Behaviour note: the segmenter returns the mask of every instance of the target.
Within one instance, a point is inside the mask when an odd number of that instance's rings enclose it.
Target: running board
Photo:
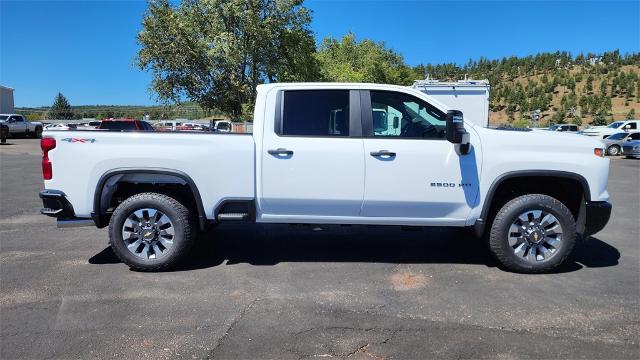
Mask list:
[[[221,221],[236,221],[249,220],[250,217],[248,213],[221,213],[217,215],[217,219]]]
[[[95,226],[95,222],[90,218],[76,218],[72,219],[58,219],[57,222],[57,228],[67,228],[78,227],[91,226]]]

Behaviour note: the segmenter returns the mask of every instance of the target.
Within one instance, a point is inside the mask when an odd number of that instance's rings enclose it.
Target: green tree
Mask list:
[[[582,118],[580,116],[576,115],[574,115],[570,120],[571,123],[576,125],[581,126],[582,124]]]
[[[67,120],[75,118],[70,104],[66,98],[63,94],[59,92],[56,96],[52,105],[49,110],[47,115],[48,119],[53,119]]]
[[[186,98],[197,103],[206,110],[218,109],[227,113],[234,119],[241,117],[244,104],[252,103],[255,97],[255,87],[263,82],[317,80],[319,75],[318,66],[314,56],[315,42],[309,26],[311,19],[309,10],[302,6],[302,0],[279,1],[275,0],[213,0],[207,1],[185,0],[174,6],[169,0],[150,1],[142,23],[142,30],[137,37],[140,48],[136,61],[139,67],[152,73],[152,89],[164,103],[179,103]]]
[[[607,115],[603,112],[600,112],[596,114],[591,122],[592,125],[597,126],[602,126],[607,124],[608,122],[606,116]]]
[[[632,108],[627,114],[626,113],[625,119],[635,119],[635,109]]]
[[[516,128],[527,128],[531,127],[531,121],[527,119],[517,119],[512,122],[512,126]]]
[[[556,112],[555,112],[551,119],[553,123],[558,124],[562,124],[566,123],[565,119],[566,115],[566,113],[564,110],[560,110]]]
[[[603,79],[600,85],[599,91],[601,96],[606,96],[608,84],[606,79]]]
[[[421,75],[416,73],[405,64],[403,58],[392,50],[386,48],[384,43],[366,39],[358,42],[353,33],[348,33],[339,40],[332,38],[325,38],[319,48],[317,55],[323,78],[329,81],[348,82],[368,82],[407,85]]]
[[[587,79],[586,81],[586,85],[585,90],[586,88],[587,93],[592,93],[593,89],[593,83],[592,85],[593,80],[593,76],[590,74]]]

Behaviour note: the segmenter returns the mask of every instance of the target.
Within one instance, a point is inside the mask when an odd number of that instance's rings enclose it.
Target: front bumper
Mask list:
[[[605,227],[609,220],[611,214],[612,206],[609,202],[603,201],[605,202],[586,202],[584,210],[585,217],[584,218],[584,225],[583,236],[589,236],[594,234],[600,231]]]

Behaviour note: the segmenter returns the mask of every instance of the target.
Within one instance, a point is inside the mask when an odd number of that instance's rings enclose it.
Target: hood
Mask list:
[[[500,130],[496,129],[475,127],[475,130],[481,135],[481,139],[483,146],[488,145],[506,149],[506,150],[514,148],[536,152],[543,150],[547,152],[581,152],[585,151],[592,152],[596,148],[604,148],[603,143],[597,139],[575,133],[544,131],[522,131]]]

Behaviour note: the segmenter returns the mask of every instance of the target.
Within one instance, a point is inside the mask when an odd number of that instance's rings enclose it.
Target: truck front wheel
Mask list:
[[[528,273],[538,273],[551,271],[564,262],[571,252],[574,246],[576,237],[576,224],[572,213],[563,203],[552,197],[541,194],[529,194],[515,198],[504,205],[495,216],[489,235],[489,246],[492,253],[502,265],[513,271]]]
[[[113,212],[109,225],[109,232],[110,244],[115,254],[132,269],[142,271],[161,271],[169,269],[180,263],[188,255],[194,241],[194,223],[189,211],[183,204],[168,196],[156,193],[141,193],[124,200]]]

